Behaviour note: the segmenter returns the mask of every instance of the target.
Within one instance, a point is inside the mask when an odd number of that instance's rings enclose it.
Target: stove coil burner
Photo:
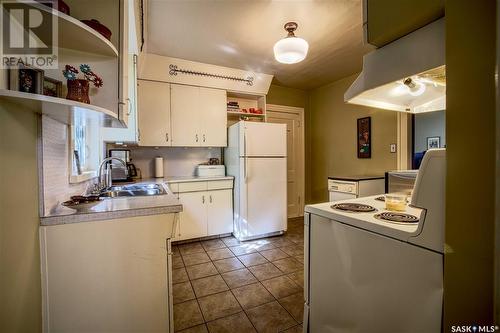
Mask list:
[[[391,222],[393,223],[406,224],[418,223],[419,219],[418,217],[409,214],[393,212],[381,212],[383,213],[376,214],[374,217],[380,220]]]
[[[375,200],[385,202],[385,197],[383,196],[378,196],[380,197],[376,197]]]
[[[373,207],[368,205],[355,203],[342,203],[338,204],[335,204],[330,207],[337,210],[356,213],[357,212],[364,212],[362,213],[373,212],[377,209]]]

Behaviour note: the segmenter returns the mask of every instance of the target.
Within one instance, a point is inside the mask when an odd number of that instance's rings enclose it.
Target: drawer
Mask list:
[[[230,189],[234,188],[233,187],[233,180],[219,180],[217,181],[209,181],[208,184],[208,190]]]
[[[178,193],[179,191],[179,183],[167,183],[168,188],[174,193]]]
[[[178,192],[180,193],[187,192],[206,191],[207,189],[207,182],[203,181],[200,181],[196,182],[184,182],[178,183]]]

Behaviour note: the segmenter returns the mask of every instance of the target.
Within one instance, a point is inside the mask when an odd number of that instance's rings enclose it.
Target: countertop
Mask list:
[[[328,179],[333,180],[352,181],[374,180],[379,179],[384,179],[386,175],[349,175],[345,176],[334,176],[328,177]]]
[[[168,183],[190,182],[203,181],[211,181],[228,180],[232,180],[235,178],[232,176],[214,176],[210,177],[188,176],[178,176],[176,177],[168,177],[162,178],[163,182]]]
[[[102,199],[100,203],[90,209],[83,211],[77,211],[73,209],[61,206],[49,214],[41,218],[41,225],[43,226],[85,222],[142,216],[177,213],[182,211],[182,206],[176,197],[168,190],[168,194],[151,196],[123,197]],[[139,183],[144,183],[144,180]]]

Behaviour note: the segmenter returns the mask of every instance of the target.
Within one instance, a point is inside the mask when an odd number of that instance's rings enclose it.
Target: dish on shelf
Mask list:
[[[64,202],[60,205],[79,211],[85,211],[100,203],[101,198],[98,196],[72,196],[70,200]]]
[[[56,9],[61,12],[67,15],[70,15],[70,7],[62,0],[58,0]],[[39,2],[44,5],[48,7],[51,7],[47,1],[45,0],[36,0]]]
[[[95,19],[92,19],[88,20],[82,20],[80,21],[92,28],[96,31],[98,32],[107,39],[110,40],[112,34],[111,30],[99,22],[99,21]]]

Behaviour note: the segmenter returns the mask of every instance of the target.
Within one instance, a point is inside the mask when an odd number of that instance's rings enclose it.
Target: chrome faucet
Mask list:
[[[103,160],[99,166],[98,179],[98,183],[99,191],[108,188],[112,186],[112,177],[111,172],[110,161],[114,160],[118,161],[123,164],[125,170],[125,174],[128,175],[127,165],[125,161],[119,158],[115,157],[109,157],[104,159]],[[106,172],[104,180],[102,178],[102,168],[105,164],[106,166]]]

